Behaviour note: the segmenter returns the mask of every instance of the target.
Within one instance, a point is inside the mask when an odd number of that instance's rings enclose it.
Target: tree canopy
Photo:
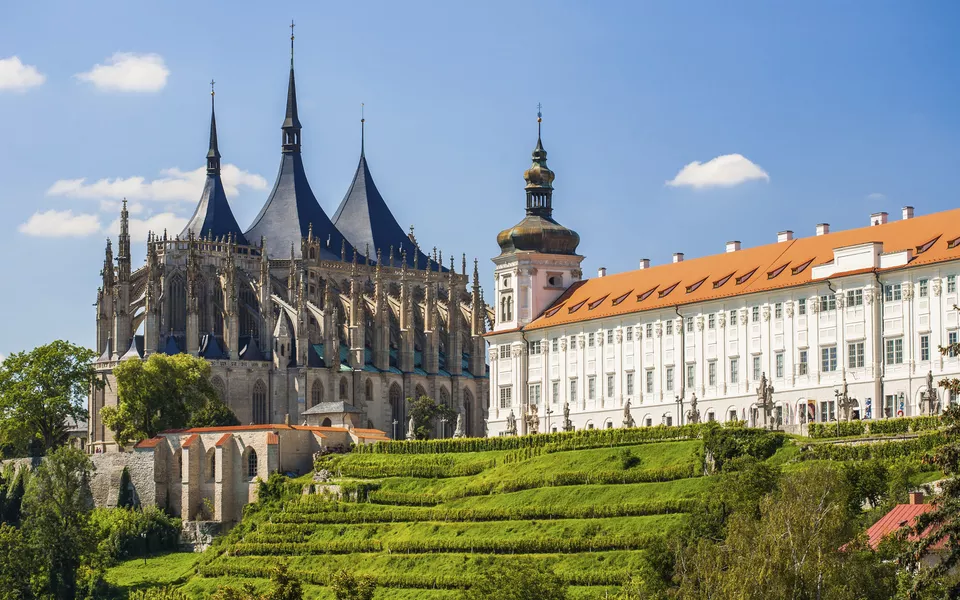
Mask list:
[[[101,413],[105,425],[112,429],[119,444],[125,445],[154,436],[163,430],[194,427],[239,425],[237,418],[221,400],[210,380],[211,367],[206,361],[187,354],[167,355],[154,353],[145,361],[134,360],[122,362],[114,369],[118,393],[118,407],[104,407]]]
[[[421,396],[416,399],[407,399],[409,406],[409,414],[413,419],[416,438],[422,440],[429,439],[433,432],[435,423],[437,419],[447,419],[451,428],[455,425],[451,422],[456,416],[455,411],[445,405],[436,403],[432,398],[425,396]]]
[[[66,441],[71,423],[83,422],[87,418],[86,399],[91,385],[97,385],[92,361],[96,356],[93,351],[66,341],[58,340],[29,351],[13,353],[0,364],[0,450],[9,455],[43,455]]]

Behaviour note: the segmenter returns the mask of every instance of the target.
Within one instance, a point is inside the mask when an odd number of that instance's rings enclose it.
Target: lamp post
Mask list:
[[[441,438],[445,438],[445,423],[447,422],[447,418],[446,417],[442,417],[440,418],[441,428]]]
[[[393,427],[393,439],[396,440],[396,428],[398,423],[398,419],[393,419],[392,423]]]
[[[550,408],[549,407],[545,410],[546,420],[546,428],[545,433],[550,433],[550,417],[553,413],[554,411]]]
[[[675,401],[677,405],[677,415],[678,417],[677,422],[678,426],[682,426],[682,409],[683,399],[682,395],[675,396]]]
[[[142,540],[144,567],[147,563],[147,532],[141,532],[140,536]]]

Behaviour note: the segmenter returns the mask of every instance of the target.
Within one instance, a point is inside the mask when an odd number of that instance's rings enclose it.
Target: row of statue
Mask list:
[[[455,429],[453,436],[455,438],[462,438],[466,437],[463,421],[463,414],[458,412]],[[406,439],[409,441],[415,440],[416,438],[414,418],[411,415],[408,422],[408,427],[406,435]]]

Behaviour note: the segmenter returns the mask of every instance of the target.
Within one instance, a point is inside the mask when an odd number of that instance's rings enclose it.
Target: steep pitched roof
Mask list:
[[[300,152],[287,152],[282,155],[281,164],[275,184],[266,202],[245,235],[250,239],[266,238],[267,254],[274,258],[286,257],[292,245],[295,258],[301,257],[301,240],[309,235],[311,223],[314,237],[319,239],[323,248],[322,258],[329,260],[340,260],[341,244],[346,241],[347,256],[352,258],[354,248],[334,225],[318,203],[307,180]]]
[[[194,213],[181,233],[181,237],[187,237],[191,231],[198,237],[210,236],[217,238],[232,235],[238,244],[248,245],[247,241],[233,214],[226,197],[220,173],[220,155],[218,147],[215,111],[211,109],[210,142],[207,158],[207,174],[200,200]]]
[[[333,223],[352,245],[360,251],[365,253],[368,247],[371,255],[375,256],[378,249],[382,252],[382,260],[388,260],[391,247],[395,250],[396,260],[399,264],[402,251],[407,250],[407,265],[414,265],[414,245],[397,221],[374,183],[365,155],[362,152],[358,166],[347,192],[333,217]],[[427,256],[421,252],[416,257],[421,267],[429,263]]]
[[[883,271],[960,259],[960,208],[928,215],[871,226],[786,241],[591,279],[576,283],[524,329],[529,330],[603,318],[799,286],[815,281],[812,273],[815,267],[834,264],[834,250],[869,243],[881,243],[883,255],[910,250],[912,257],[905,265],[892,267]],[[838,264],[837,275],[849,275],[858,272],[872,272],[873,268],[851,272]]]
[[[902,528],[912,526],[917,518],[935,508],[933,504],[898,504],[866,531],[868,545],[876,549],[883,539],[897,532]],[[942,547],[943,542],[939,542],[935,547]]]

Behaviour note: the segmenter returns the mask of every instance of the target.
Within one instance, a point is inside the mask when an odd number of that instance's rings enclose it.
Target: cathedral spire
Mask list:
[[[215,113],[215,91],[214,89],[215,81],[211,79],[211,119],[209,148],[207,156],[207,175],[216,175],[220,173],[220,160],[221,156],[218,147],[218,143]]]
[[[118,261],[126,261],[129,270],[129,262],[131,257],[130,252],[129,217],[129,213],[127,207],[127,201],[125,197],[122,202],[122,206],[120,218],[120,230],[118,238]]]
[[[291,34],[290,38],[291,42],[291,55],[287,97],[286,114],[285,119],[282,126],[283,152],[288,153],[299,153],[301,145],[301,126],[298,117],[294,68],[294,41],[295,37],[293,33],[295,25],[291,20]]]

